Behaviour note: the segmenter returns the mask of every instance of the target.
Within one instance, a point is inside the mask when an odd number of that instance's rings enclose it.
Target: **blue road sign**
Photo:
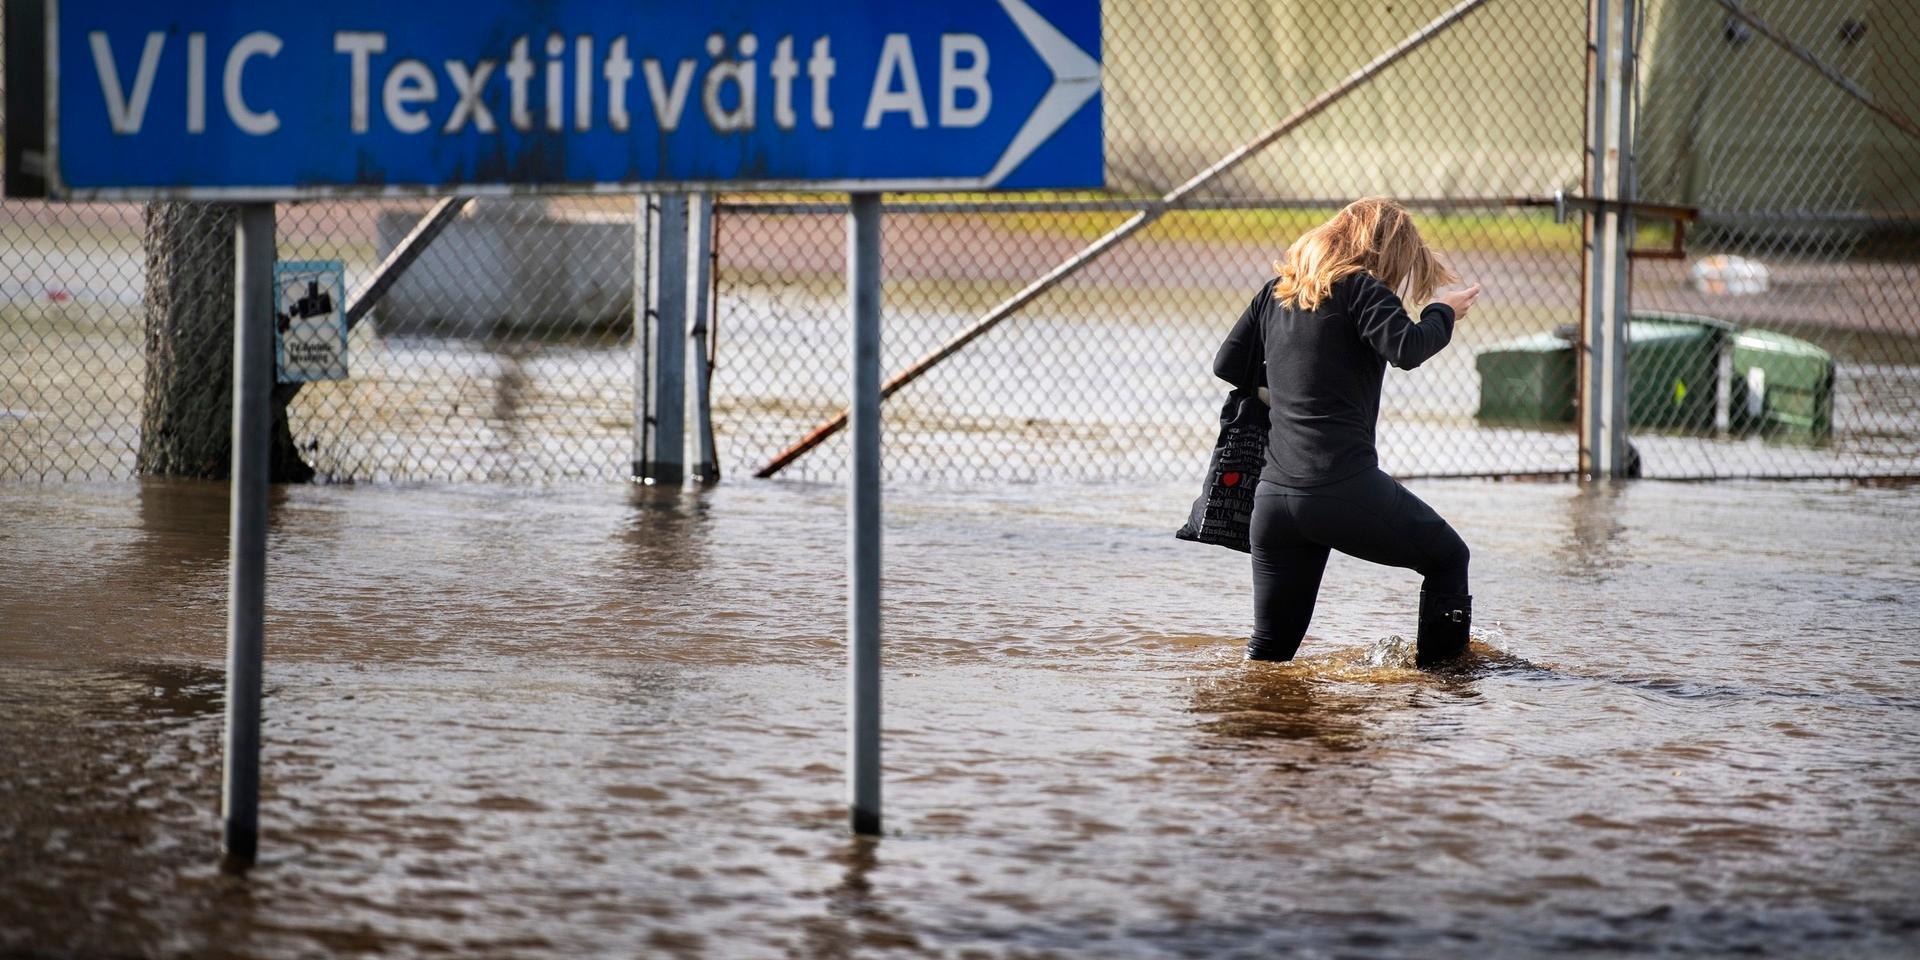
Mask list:
[[[155,198],[279,199],[311,196],[636,190],[651,186],[826,190],[967,190],[1095,187],[1102,184],[1098,0],[955,0],[951,2],[734,0],[695,3],[646,0],[331,0],[299,4],[234,0],[45,0],[45,143],[25,146],[27,166],[44,171],[47,194],[72,199]]]

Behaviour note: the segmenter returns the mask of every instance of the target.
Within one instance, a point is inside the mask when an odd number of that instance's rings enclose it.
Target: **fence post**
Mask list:
[[[850,300],[852,372],[849,410],[853,468],[849,492],[850,538],[849,673],[849,812],[851,829],[858,834],[879,834],[881,827],[880,641],[881,459],[880,383],[881,294],[881,214],[879,193],[854,193],[848,220],[848,280]]]
[[[638,264],[636,280],[645,288],[636,292],[635,311],[644,310],[653,319],[649,329],[635,328],[636,348],[643,351],[642,367],[635,372],[643,378],[644,406],[636,420],[636,457],[634,475],[644,483],[677,485],[683,482],[685,469],[684,417],[685,403],[685,361],[688,266],[688,198],[683,194],[661,194],[650,205],[643,196],[646,240],[652,242],[649,262]]]
[[[1635,198],[1632,133],[1635,79],[1635,0],[1590,0],[1588,71],[1589,76],[1585,193],[1597,201],[1585,216],[1584,237],[1586,282],[1583,287],[1582,340],[1579,368],[1579,471],[1587,479],[1618,478],[1627,474],[1629,259],[1634,227],[1631,212],[1625,205]]]
[[[255,863],[258,833],[268,469],[271,416],[269,400],[274,378],[273,333],[274,204],[256,202],[241,205],[236,226],[236,277],[230,490],[230,559],[225,737],[222,791],[223,851],[228,867],[241,870]]]
[[[714,307],[709,301],[711,282],[714,199],[711,193],[702,192],[693,195],[689,213],[688,287],[690,323],[689,337],[693,350],[694,427],[697,447],[697,459],[693,473],[704,483],[713,483],[719,480],[712,425],[710,395],[709,316]]]
[[[643,480],[651,427],[651,419],[648,370],[653,306],[650,288],[654,250],[652,245],[653,211],[658,198],[649,194],[641,194],[635,197],[632,274],[632,320],[630,354],[630,377],[632,389],[632,428],[630,450],[630,478],[635,481]]]

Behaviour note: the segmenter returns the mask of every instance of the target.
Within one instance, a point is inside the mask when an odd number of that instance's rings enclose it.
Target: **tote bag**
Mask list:
[[[1202,493],[1193,504],[1188,521],[1174,534],[1179,539],[1218,545],[1250,553],[1249,529],[1255,489],[1265,460],[1270,424],[1268,407],[1259,400],[1256,391],[1236,389],[1229,394],[1221,412],[1221,429],[1213,451]]]

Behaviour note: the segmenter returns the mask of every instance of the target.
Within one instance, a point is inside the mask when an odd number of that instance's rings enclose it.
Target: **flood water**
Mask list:
[[[1169,537],[1193,491],[1181,486],[893,487],[887,503],[885,837],[856,841],[843,828],[845,505],[837,487],[744,481],[703,493],[656,495],[626,487],[315,487],[275,491],[270,571],[262,864],[244,879],[217,870],[225,580],[225,487],[201,484],[0,487],[0,956],[198,956],[1206,957],[1701,954],[1895,957],[1920,951],[1920,489],[1792,484],[1415,484],[1473,545],[1478,641],[1468,667],[1447,677],[1407,670],[1416,586],[1410,574],[1335,557],[1302,661],[1276,666],[1239,659],[1249,607],[1245,557]]]

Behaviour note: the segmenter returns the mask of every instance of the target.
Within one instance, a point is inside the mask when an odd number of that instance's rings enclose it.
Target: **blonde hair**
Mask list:
[[[1406,300],[1425,303],[1436,287],[1459,280],[1427,247],[1408,213],[1396,201],[1383,197],[1369,197],[1354,201],[1325,223],[1306,232],[1289,247],[1283,260],[1274,263],[1279,278],[1273,293],[1283,302],[1302,310],[1315,310],[1326,298],[1336,282],[1356,272],[1367,271]]]

